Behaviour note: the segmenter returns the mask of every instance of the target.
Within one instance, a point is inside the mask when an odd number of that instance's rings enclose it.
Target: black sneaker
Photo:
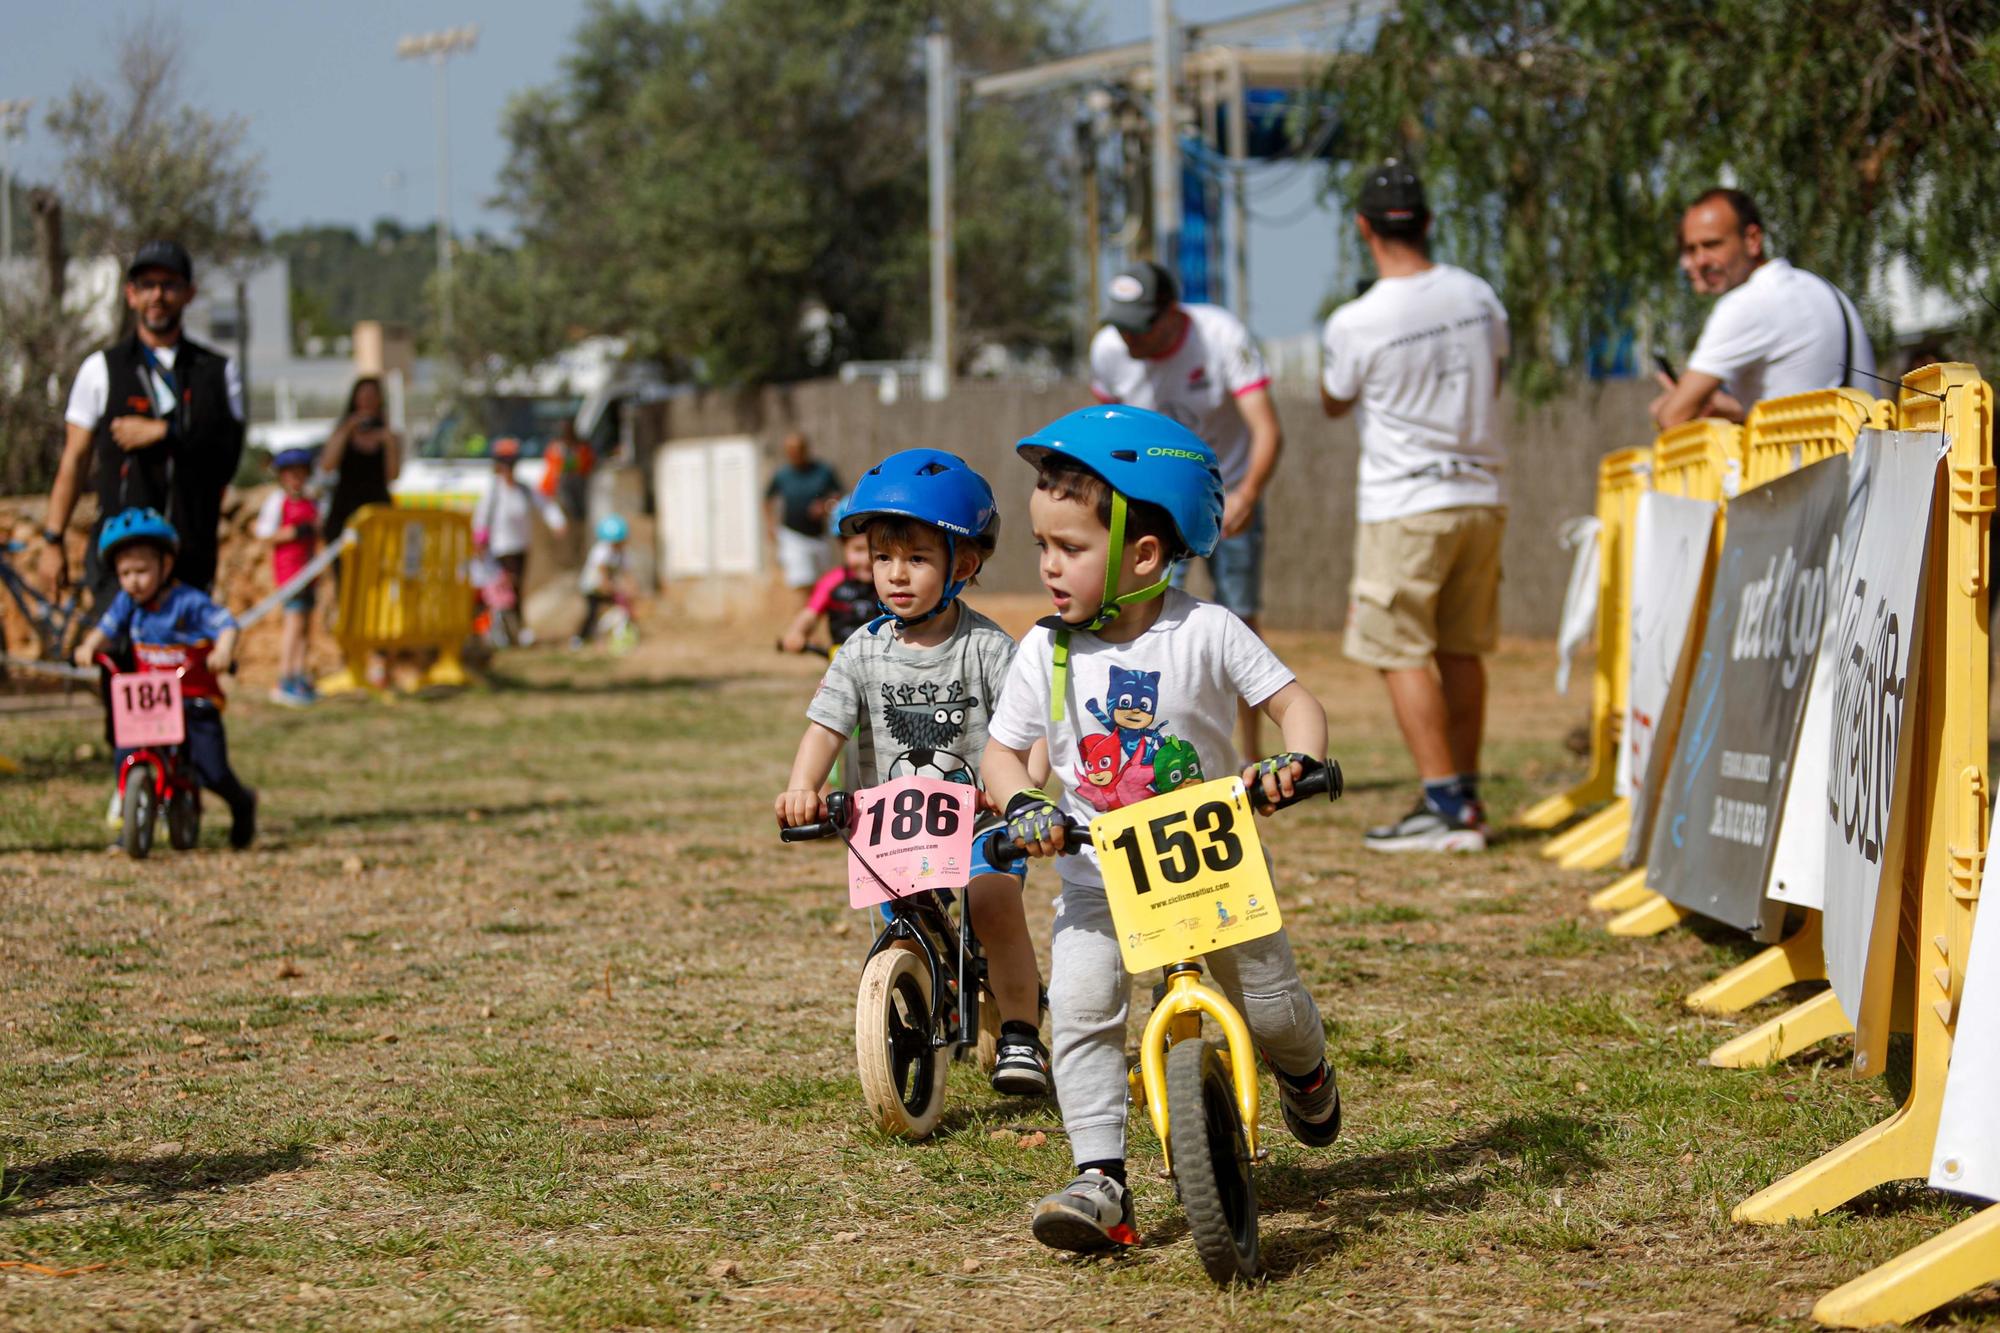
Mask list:
[[[1457,815],[1449,815],[1434,808],[1426,801],[1420,800],[1411,811],[1395,823],[1368,829],[1364,836],[1364,847],[1383,852],[1479,852],[1487,849],[1487,834],[1482,812],[1476,802],[1468,802]]]
[[[232,818],[228,844],[234,849],[241,850],[248,848],[254,840],[256,831],[256,814],[258,798],[254,791],[249,791],[246,800],[232,810]]]
[[[1307,1087],[1298,1089],[1281,1073],[1277,1079],[1284,1122],[1295,1139],[1306,1146],[1323,1147],[1331,1144],[1338,1136],[1341,1125],[1341,1108],[1336,1079],[1328,1063],[1322,1060]]]
[[[1131,1196],[1126,1186],[1096,1170],[1082,1172],[1064,1188],[1042,1199],[1034,1208],[1031,1225],[1035,1238],[1047,1247],[1085,1253],[1138,1244]]]
[[[1003,1032],[998,1041],[995,1065],[991,1078],[991,1087],[1004,1094],[1022,1096],[1044,1096],[1052,1089],[1048,1051],[1037,1037]]]

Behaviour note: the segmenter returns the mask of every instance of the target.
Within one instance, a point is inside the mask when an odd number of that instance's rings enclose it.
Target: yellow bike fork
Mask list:
[[[1168,1171],[1172,1172],[1166,1081],[1166,1051],[1171,1044],[1200,1037],[1202,1014],[1208,1015],[1219,1027],[1226,1041],[1224,1056],[1231,1078],[1251,1160],[1259,1157],[1258,1136],[1259,1093],[1254,1046],[1246,1021],[1220,991],[1205,983],[1198,963],[1186,961],[1167,967],[1166,990],[1150,1016],[1142,1039],[1139,1065],[1130,1075],[1132,1098],[1146,1108],[1162,1148]]]

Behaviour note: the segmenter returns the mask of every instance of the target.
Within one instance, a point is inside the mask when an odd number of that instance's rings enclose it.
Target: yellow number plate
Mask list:
[[[1136,973],[1278,932],[1282,923],[1251,806],[1239,777],[1230,777],[1179,789],[1095,818],[1090,827],[1126,969]]]

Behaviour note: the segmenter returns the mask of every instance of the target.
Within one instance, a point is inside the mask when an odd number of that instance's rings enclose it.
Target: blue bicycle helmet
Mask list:
[[[938,528],[945,536],[948,568],[956,569],[957,540],[989,537],[997,530],[997,508],[990,485],[959,456],[940,450],[919,448],[898,452],[867,470],[845,501],[836,526],[843,536],[863,532],[869,519],[888,516],[906,518]],[[890,618],[907,627],[940,615],[952,605],[970,580],[956,579],[948,583],[937,606],[919,617],[903,618],[885,607],[871,630]]]
[[[622,516],[615,514],[608,514],[599,519],[594,532],[598,540],[615,544],[627,540],[629,536],[629,525]]]
[[[276,453],[271,460],[271,466],[274,471],[290,467],[311,467],[315,461],[316,450],[301,447],[282,450]]]
[[[835,532],[841,536],[855,535],[847,532],[845,526],[846,520],[852,509],[853,492],[848,492],[841,497],[830,512],[829,521]]]
[[[177,530],[162,514],[152,508],[134,508],[119,512],[106,521],[99,532],[98,549],[101,557],[108,559],[124,546],[141,541],[150,542],[176,554],[180,548]]]
[[[1102,600],[1089,621],[1075,626],[1058,618],[1047,622],[1055,635],[1050,710],[1053,721],[1063,721],[1070,634],[1076,629],[1096,631],[1117,617],[1124,607],[1162,596],[1171,583],[1173,560],[1156,583],[1122,595],[1117,586],[1124,553],[1128,501],[1154,504],[1168,515],[1187,556],[1209,556],[1220,537],[1225,495],[1214,451],[1192,431],[1159,413],[1123,405],[1101,405],[1074,411],[1019,441],[1016,452],[1033,465],[1054,454],[1066,457],[1101,478],[1112,490],[1109,543]]]

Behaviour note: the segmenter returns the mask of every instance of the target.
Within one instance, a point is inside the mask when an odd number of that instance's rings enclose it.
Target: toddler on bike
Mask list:
[[[873,582],[882,614],[839,648],[806,712],[810,721],[775,811],[782,828],[825,819],[821,788],[851,734],[855,739],[852,785],[857,789],[912,775],[977,785],[976,763],[986,741],[987,717],[1016,649],[1006,632],[959,599],[996,545],[997,511],[989,484],[954,454],[917,448],[894,455],[869,470],[856,487],[839,527],[843,535],[865,534],[873,560]],[[1038,1095],[1050,1090],[1048,1055],[1039,1038],[1040,981],[1022,903],[1023,869],[996,869],[985,858],[979,841],[965,892],[974,930],[986,948],[990,983],[1002,1020],[992,1086],[1005,1094]]]
[[[253,536],[272,543],[272,569],[275,584],[281,588],[311,561],[318,543],[320,516],[318,506],[305,492],[313,470],[314,452],[300,447],[278,452],[271,462],[280,487],[266,498],[254,522]],[[272,692],[272,701],[286,706],[305,707],[319,700],[311,683],[307,666],[311,620],[316,598],[315,584],[308,582],[283,603],[279,685]]]
[[[1328,731],[1323,707],[1236,614],[1168,586],[1175,562],[1210,553],[1220,532],[1224,493],[1212,450],[1197,435],[1162,415],[1120,405],[1073,412],[1018,443],[1018,452],[1038,470],[1030,511],[1042,579],[1057,613],[1025,636],[990,722],[982,774],[994,799],[1004,802],[1010,836],[1033,855],[1061,855],[1049,988],[1054,1080],[1078,1175],[1034,1207],[1032,1233],[1050,1247],[1088,1252],[1138,1242],[1125,1175],[1127,1084],[1125,1041],[1130,990],[1093,846],[1064,848],[1063,818],[1079,822],[1191,781],[1237,771],[1233,735],[1239,699],[1264,712],[1279,729],[1287,750],[1241,770],[1243,782],[1271,801],[1290,796],[1301,758],[1325,756]],[[1284,1121],[1299,1142],[1322,1147],[1337,1136],[1341,1112],[1318,1011],[1303,982],[1283,931],[1211,953],[1205,961],[1277,1075]],[[1059,798],[1034,785],[1030,752],[1046,744],[1048,767],[1064,774],[1070,786]]]
[[[625,617],[613,635],[614,644],[629,622],[633,604],[632,585],[625,548],[630,535],[628,521],[618,514],[605,514],[596,524],[594,541],[587,554],[578,587],[586,599],[585,618],[571,642],[571,648],[583,648],[591,640],[607,609],[616,607]]]
[[[141,508],[117,513],[101,527],[98,552],[105,565],[113,569],[120,589],[103,616],[77,647],[75,661],[88,667],[107,642],[129,637],[138,671],[181,672],[187,755],[203,786],[216,793],[231,811],[230,845],[240,851],[254,840],[257,797],[231,771],[222,719],[224,701],[218,674],[229,670],[239,632],[234,618],[206,594],[172,577],[180,540],[172,524],[156,510]],[[121,767],[126,754],[120,751],[115,758]]]
[[[780,639],[780,648],[789,653],[805,653],[812,631],[822,616],[826,620],[832,648],[838,649],[854,632],[874,619],[877,613],[872,559],[865,531],[841,536],[842,564],[822,575],[809,592],[806,603]],[[840,532],[852,497],[842,499],[830,518],[836,532]]]

